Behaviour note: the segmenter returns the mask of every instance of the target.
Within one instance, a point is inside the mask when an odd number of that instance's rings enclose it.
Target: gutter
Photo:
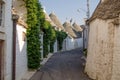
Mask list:
[[[12,57],[12,80],[16,80],[16,27],[19,17],[18,15],[14,14],[12,15],[13,25],[13,36],[12,49],[13,52]]]

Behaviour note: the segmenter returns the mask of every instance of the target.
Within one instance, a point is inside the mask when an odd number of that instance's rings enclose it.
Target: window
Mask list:
[[[0,27],[2,23],[2,2],[0,2]]]
[[[2,26],[3,20],[3,14],[4,2],[1,0],[0,1],[0,26]]]
[[[22,40],[25,41],[26,41],[26,33],[24,31],[22,34]]]

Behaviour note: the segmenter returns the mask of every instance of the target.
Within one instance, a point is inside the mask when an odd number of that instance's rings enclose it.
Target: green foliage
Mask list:
[[[62,45],[63,41],[66,37],[67,36],[65,32],[61,31],[55,31],[52,27],[50,23],[51,22],[46,21],[45,19],[45,15],[42,8],[41,9],[41,5],[38,0],[22,0],[26,2],[25,3],[27,10],[27,22],[28,26],[27,33],[27,47],[28,63],[28,68],[35,69],[39,67],[40,65],[40,44],[41,46],[40,41],[40,31],[41,29],[44,33],[43,38],[44,39],[43,42],[43,49],[44,57],[46,57],[46,55],[50,52],[53,52],[54,41],[55,42],[57,38],[59,44],[59,48],[60,50],[62,49]],[[50,45],[50,51],[49,50],[48,45]]]
[[[58,43],[59,47],[58,45],[60,51],[61,49],[62,51],[62,45],[64,40],[67,36],[66,32],[62,31],[56,31],[57,35],[57,39]]]
[[[86,57],[87,55],[87,49],[84,49],[83,52]]]
[[[52,53],[54,49],[54,44],[57,38],[58,43],[59,47],[58,45],[60,51],[62,49],[62,45],[64,40],[67,36],[67,34],[63,31],[55,31],[55,29],[53,29],[52,24],[51,26],[50,22],[46,21],[44,23],[44,27],[42,29],[44,33],[44,35],[43,39],[44,39],[43,43],[43,47],[44,51],[43,49],[44,57],[46,57],[46,56],[50,51]],[[50,49],[49,51],[49,47],[50,45]]]
[[[52,36],[51,34],[50,45],[50,52],[52,53],[54,50],[54,44],[56,40],[56,36],[57,38],[55,30],[52,28],[51,27],[51,32]]]
[[[45,21],[44,23],[44,27],[42,29],[44,32],[43,40],[44,38],[43,45],[43,49],[44,57],[46,57],[49,52],[53,52],[53,49],[54,43],[56,39],[56,33],[54,29],[52,27],[50,23],[51,22]],[[50,45],[50,49],[49,51],[49,47]]]
[[[39,67],[40,65],[40,38],[39,33],[40,35],[40,30],[41,22],[40,22],[43,18],[43,14],[42,12],[41,14],[42,10],[41,6],[38,0],[25,0],[27,11],[27,22],[28,26],[27,33],[27,48],[28,62],[28,68],[35,69]]]

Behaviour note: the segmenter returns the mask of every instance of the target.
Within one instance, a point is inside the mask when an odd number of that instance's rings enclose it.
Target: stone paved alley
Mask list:
[[[71,51],[58,52],[53,55],[46,63],[46,64],[39,69],[32,77],[30,80],[90,80],[86,74],[84,74],[84,68],[83,63],[84,65],[85,61],[82,57],[83,57],[83,54],[82,49],[78,48],[80,49],[69,50]]]

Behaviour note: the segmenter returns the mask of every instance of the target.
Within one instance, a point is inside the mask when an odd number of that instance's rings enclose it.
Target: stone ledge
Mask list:
[[[27,71],[27,72],[21,80],[29,80],[33,75],[34,73],[35,75],[36,70],[30,70],[32,71]]]
[[[44,65],[48,60],[54,53],[49,53],[47,56],[47,58],[44,58],[42,62],[39,64]]]

